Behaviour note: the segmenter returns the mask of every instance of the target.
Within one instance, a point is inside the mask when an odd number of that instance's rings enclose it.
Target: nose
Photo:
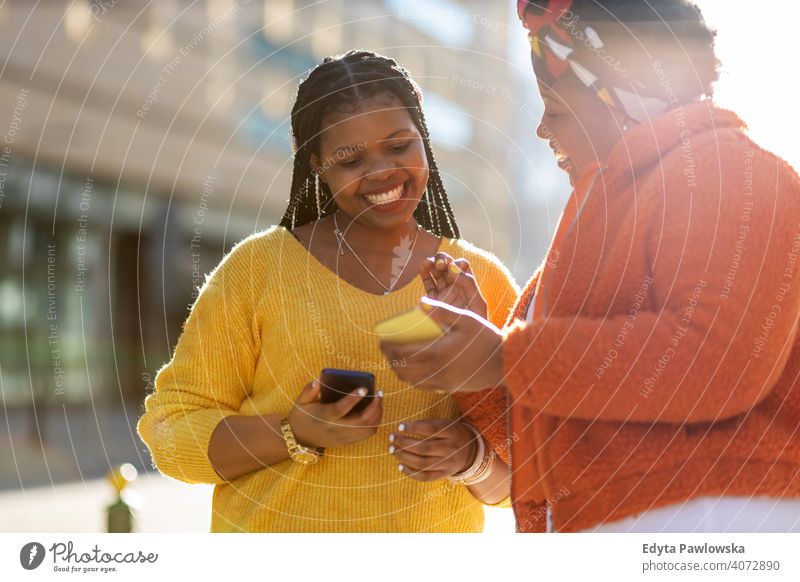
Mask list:
[[[375,160],[374,161],[369,168],[369,172],[367,176],[368,179],[378,181],[385,181],[398,169],[392,160],[381,157]]]
[[[546,116],[542,116],[536,130],[536,135],[541,139],[545,140],[549,140],[551,136],[550,131],[546,125],[544,121]]]

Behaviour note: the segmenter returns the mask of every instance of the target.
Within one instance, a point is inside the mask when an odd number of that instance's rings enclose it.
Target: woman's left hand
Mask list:
[[[446,478],[464,471],[474,462],[478,449],[474,433],[462,422],[449,419],[429,419],[425,420],[402,423],[395,432],[390,435],[389,452],[394,455],[398,463],[398,469],[410,478],[420,481],[433,481]]]
[[[386,357],[392,364],[392,370],[400,379],[418,388],[452,392],[471,392],[499,386],[504,381],[503,350],[503,336],[501,331],[490,322],[470,311],[453,307],[445,303],[424,297],[421,301],[422,309],[445,330],[443,335],[431,341],[402,344],[381,341],[380,347]]]

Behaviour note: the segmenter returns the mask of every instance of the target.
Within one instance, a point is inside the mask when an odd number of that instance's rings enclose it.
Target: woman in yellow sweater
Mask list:
[[[492,390],[459,406],[452,396],[415,390],[392,374],[372,330],[378,322],[415,307],[426,290],[419,275],[431,276],[441,295],[464,307],[485,307],[489,319],[502,325],[517,298],[518,288],[498,259],[462,241],[435,164],[422,111],[420,90],[405,70],[390,59],[372,53],[352,51],[343,56],[325,59],[300,85],[291,118],[295,152],[290,203],[281,225],[241,241],[209,276],[189,316],[171,361],[160,370],[137,429],[160,471],[183,482],[215,484],[211,531],[327,532],[475,532],[483,530],[483,503],[499,503],[508,497],[509,479],[504,450],[496,453],[464,417],[483,408],[484,433],[505,429],[485,407],[499,402]],[[356,391],[332,404],[321,404],[318,375],[324,367],[373,372],[379,392],[359,414],[347,414],[363,397]],[[475,277],[484,297],[460,297],[458,281]],[[466,257],[470,271],[450,267],[450,256]],[[431,267],[432,256],[447,259],[448,274]]]

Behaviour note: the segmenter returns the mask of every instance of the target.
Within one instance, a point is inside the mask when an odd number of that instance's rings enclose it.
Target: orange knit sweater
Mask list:
[[[564,226],[560,244],[526,287],[507,328],[504,353],[507,384],[511,400],[512,493],[519,531],[544,531],[548,506],[556,531],[576,531],[698,496],[800,497],[800,344],[796,340],[800,301],[800,179],[788,164],[755,145],[743,132],[743,123],[732,113],[700,101],[669,112],[647,124],[633,128],[614,148],[575,222]],[[526,308],[535,294],[544,306],[543,317],[525,323]]]

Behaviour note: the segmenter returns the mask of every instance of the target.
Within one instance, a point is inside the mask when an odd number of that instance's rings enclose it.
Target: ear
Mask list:
[[[310,164],[314,172],[318,176],[320,181],[326,183],[326,179],[322,170],[319,157],[317,154],[311,154],[310,159]]]

